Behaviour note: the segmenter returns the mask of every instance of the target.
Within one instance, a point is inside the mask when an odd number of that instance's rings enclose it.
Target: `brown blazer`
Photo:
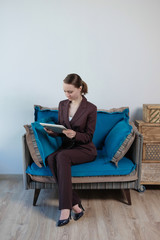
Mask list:
[[[87,100],[83,95],[83,98],[79,107],[77,111],[73,117],[71,121],[69,121],[69,107],[70,101],[68,100],[64,100],[59,103],[58,122],[58,123],[63,125],[67,128],[76,131],[76,135],[74,140],[75,142],[75,147],[82,148],[83,150],[84,151],[90,155],[96,156],[97,154],[96,148],[92,141],[93,135],[95,130],[97,114],[97,107],[93,104],[87,101]]]

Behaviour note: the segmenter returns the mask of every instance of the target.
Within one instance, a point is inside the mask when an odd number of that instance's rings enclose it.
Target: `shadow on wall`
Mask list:
[[[142,108],[137,108],[136,110],[132,112],[131,117],[131,119],[130,120],[134,122],[136,120],[143,120],[143,108],[141,107]]]

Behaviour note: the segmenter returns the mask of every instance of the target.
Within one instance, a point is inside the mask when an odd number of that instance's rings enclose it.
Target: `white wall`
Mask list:
[[[62,81],[68,73],[76,72],[88,83],[89,89],[88,100],[96,104],[98,108],[103,108],[108,109],[113,107],[130,106],[131,120],[142,119],[142,103],[160,103],[160,50],[159,46],[160,40],[160,0],[154,0],[36,0],[0,0],[0,111],[0,173],[22,173],[22,150],[21,137],[25,132],[23,125],[33,121],[33,104],[39,104],[45,106],[57,106],[59,101],[65,97],[62,88]]]

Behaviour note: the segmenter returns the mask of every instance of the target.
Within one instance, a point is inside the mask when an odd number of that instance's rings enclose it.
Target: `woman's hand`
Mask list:
[[[66,129],[68,130],[63,130],[63,135],[64,133],[67,137],[72,139],[73,138],[76,136],[76,132],[70,129]]]
[[[55,133],[53,131],[46,128],[43,129],[50,135],[53,135]]]

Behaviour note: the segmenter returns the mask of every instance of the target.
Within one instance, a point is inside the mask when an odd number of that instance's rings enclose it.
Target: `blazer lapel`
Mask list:
[[[83,115],[86,109],[86,105],[87,101],[85,97],[83,96],[82,102],[81,103],[75,114],[70,122],[72,126],[72,123],[74,126],[74,122],[76,122],[81,116],[82,115]]]

